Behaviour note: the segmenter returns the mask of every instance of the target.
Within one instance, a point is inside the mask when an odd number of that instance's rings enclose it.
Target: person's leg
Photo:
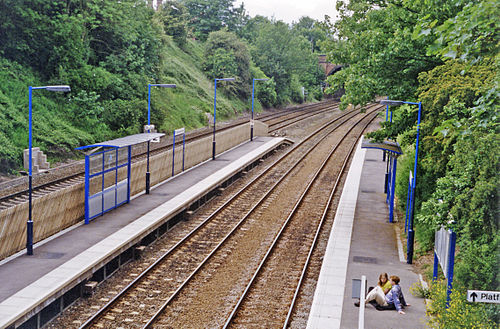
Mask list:
[[[392,302],[391,304],[383,305],[385,306],[379,305],[378,306],[377,304],[376,309],[380,311],[389,310],[396,310],[396,308],[394,304]]]
[[[382,306],[387,305],[387,303],[385,299],[385,295],[382,289],[381,289],[379,290],[378,290],[376,295],[375,296],[375,300],[377,303],[378,304]]]
[[[378,295],[379,295],[381,291],[383,294],[383,292],[379,286],[377,286],[368,293],[365,299],[366,304],[367,303],[373,300],[376,300]]]

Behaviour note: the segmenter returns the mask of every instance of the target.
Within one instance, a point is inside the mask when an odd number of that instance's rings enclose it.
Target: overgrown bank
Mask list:
[[[0,2],[0,156],[0,173],[14,172],[22,167],[22,150],[28,147],[28,86],[71,85],[71,93],[60,94],[39,90],[33,92],[33,112],[34,144],[47,153],[52,161],[74,156],[74,147],[138,132],[147,121],[148,83],[175,83],[176,89],[152,88],[151,121],[159,130],[169,133],[178,127],[195,128],[206,124],[206,113],[213,113],[213,77],[236,77],[235,83],[219,83],[217,93],[217,117],[223,119],[250,109],[251,78],[271,78],[258,84],[256,90],[256,109],[303,101],[301,87],[311,90],[307,97],[319,99],[322,75],[309,43],[302,34],[312,27],[298,29],[281,22],[272,21],[263,17],[251,18],[245,14],[243,7],[235,8],[230,0],[205,1],[201,0],[166,1],[158,12],[148,7],[146,1],[138,0],[115,1],[111,0],[57,0],[48,2],[43,0],[8,0]],[[257,42],[269,50],[281,48],[269,58],[254,49]],[[278,34],[288,39],[277,40]],[[209,6],[199,13],[200,6]]]

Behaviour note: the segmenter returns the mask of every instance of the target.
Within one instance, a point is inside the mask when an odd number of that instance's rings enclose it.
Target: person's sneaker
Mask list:
[[[354,302],[354,306],[359,307],[360,307],[360,301],[356,301],[358,302]]]

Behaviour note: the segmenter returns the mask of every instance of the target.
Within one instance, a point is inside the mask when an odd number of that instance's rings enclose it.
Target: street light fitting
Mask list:
[[[219,79],[214,79],[217,81],[235,81],[235,78],[221,78]]]
[[[259,81],[267,81],[270,79],[268,78],[264,78],[262,79],[254,79],[252,80]]]
[[[35,90],[40,89],[44,89],[49,91],[58,92],[70,92],[71,90],[70,86],[66,85],[56,85],[52,86],[48,86],[36,87],[31,87],[31,89]]]
[[[150,84],[150,86],[160,87],[167,88],[176,88],[176,84]]]
[[[383,105],[394,106],[399,106],[405,103],[406,102],[395,100],[389,100],[385,99],[387,100],[381,100],[380,99],[379,104]]]

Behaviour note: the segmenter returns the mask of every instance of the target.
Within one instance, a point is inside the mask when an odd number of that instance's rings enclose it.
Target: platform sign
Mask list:
[[[472,302],[490,303],[494,303],[496,304],[500,303],[500,292],[498,291],[484,291],[472,290],[468,290],[467,293],[467,301]]]
[[[144,125],[144,133],[156,132],[155,131],[155,125]]]

